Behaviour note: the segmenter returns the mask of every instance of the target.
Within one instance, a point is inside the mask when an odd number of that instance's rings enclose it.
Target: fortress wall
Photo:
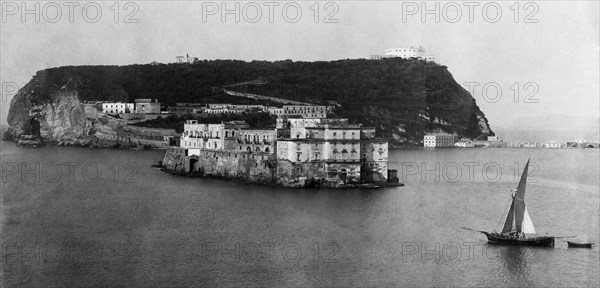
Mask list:
[[[274,183],[273,177],[275,168],[275,161],[270,159],[268,154],[264,153],[252,153],[233,151],[225,151],[202,149],[198,155],[188,156],[185,153],[185,149],[172,147],[167,149],[163,158],[162,165],[165,169],[172,173],[179,174],[206,176],[221,177],[256,183]]]
[[[191,175],[228,178],[246,182],[266,184],[275,184],[287,187],[318,187],[339,188],[352,187],[356,182],[361,172],[359,163],[330,164],[316,161],[297,163],[286,160],[274,160],[271,153],[249,153],[245,152],[201,149],[199,155],[187,156],[186,149],[171,147],[165,153],[162,163],[163,168],[171,173],[183,175]],[[342,172],[344,168],[347,172]]]

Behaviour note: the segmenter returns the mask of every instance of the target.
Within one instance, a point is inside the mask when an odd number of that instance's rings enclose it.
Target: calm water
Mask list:
[[[235,183],[219,180],[169,176],[149,166],[162,158],[159,151],[132,152],[81,148],[51,147],[36,149],[17,148],[13,143],[2,142],[2,178],[1,232],[2,238],[2,287],[105,286],[302,287],[543,286],[599,286],[599,249],[567,249],[565,239],[557,239],[555,248],[504,247],[486,244],[484,235],[459,228],[464,226],[484,230],[495,229],[503,217],[523,165],[530,156],[533,163],[526,198],[529,212],[538,233],[565,236],[575,235],[577,240],[599,243],[599,150],[458,149],[430,151],[420,149],[390,151],[391,167],[398,169],[405,187],[382,190],[302,190]]]

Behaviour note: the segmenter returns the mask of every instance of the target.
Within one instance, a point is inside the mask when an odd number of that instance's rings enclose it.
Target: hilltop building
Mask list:
[[[392,48],[386,49],[384,55],[371,55],[370,58],[373,59],[396,58],[397,57],[405,59],[415,58],[424,60],[429,61],[435,61],[435,56],[431,55],[426,55],[423,46],[415,47],[411,46],[410,48]]]
[[[196,57],[190,57],[189,54],[186,54],[186,56],[176,56],[176,63],[188,63],[192,64],[198,61],[198,58]]]

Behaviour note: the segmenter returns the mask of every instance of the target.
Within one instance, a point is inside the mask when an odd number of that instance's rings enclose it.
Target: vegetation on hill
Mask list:
[[[144,127],[161,128],[174,129],[179,133],[183,132],[183,124],[188,120],[199,120],[199,123],[217,124],[224,122],[238,120],[243,120],[252,128],[260,129],[267,128],[275,128],[276,116],[265,113],[244,113],[242,114],[196,114],[192,115],[188,114],[184,115],[171,115],[167,117],[150,120],[138,123],[132,125]]]
[[[249,83],[227,87],[232,90],[324,105],[334,102],[338,104],[335,114],[341,117],[349,117],[351,121],[378,128],[378,136],[389,138],[397,144],[413,145],[420,143],[424,132],[443,131],[475,138],[483,133],[493,135],[483,114],[469,93],[456,82],[445,66],[416,59],[389,58],[378,60],[355,59],[324,62],[262,61],[249,62],[230,60],[199,61],[193,64],[176,64],[109,66],[68,66],[39,71],[32,80],[36,90],[34,102],[46,102],[54,91],[65,87],[77,90],[80,100],[133,101],[137,98],[158,99],[162,104],[173,105],[179,102],[222,103],[243,104],[277,104],[226,95],[222,90],[223,86],[245,82]],[[170,119],[164,125],[175,125],[179,120]]]

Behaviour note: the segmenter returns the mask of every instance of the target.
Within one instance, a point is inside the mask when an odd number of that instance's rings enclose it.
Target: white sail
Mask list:
[[[524,215],[524,216],[522,224],[522,232],[526,234],[536,234],[536,232],[533,224],[526,207],[525,206]]]

